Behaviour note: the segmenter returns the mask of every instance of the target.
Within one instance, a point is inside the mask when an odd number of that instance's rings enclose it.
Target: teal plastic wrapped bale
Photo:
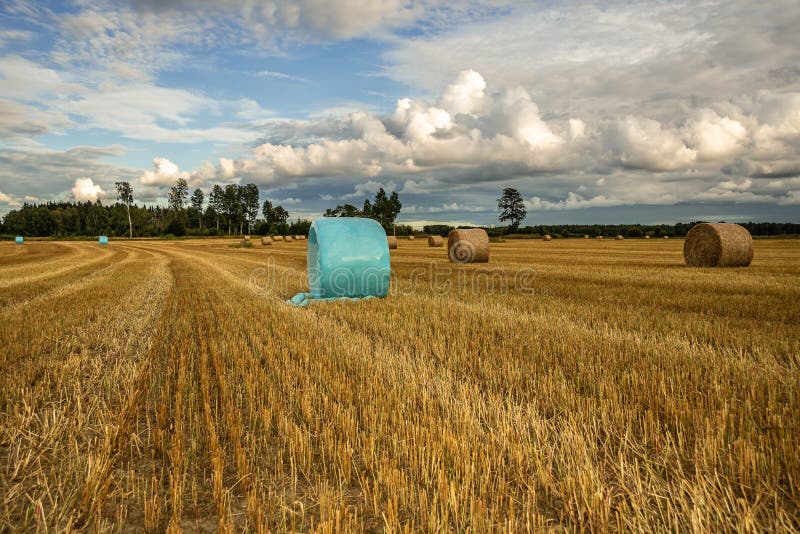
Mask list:
[[[24,237],[22,236],[16,236],[15,241],[16,244],[23,244],[24,242]]]
[[[100,236],[98,241],[99,243],[99,245],[108,245],[109,241],[107,236]]]
[[[312,225],[308,235],[307,269],[310,289],[308,293],[300,293],[288,302],[298,306],[305,306],[310,300],[355,299],[377,297],[384,297],[388,294],[390,277],[390,258],[386,235],[381,225],[372,219],[358,218],[331,218],[317,219]]]

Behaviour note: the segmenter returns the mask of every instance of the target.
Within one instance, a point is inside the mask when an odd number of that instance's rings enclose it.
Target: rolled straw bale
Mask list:
[[[261,237],[261,243],[263,246],[267,246],[272,245],[272,238],[268,236],[265,236]]]
[[[448,255],[451,263],[483,263],[489,261],[489,238],[487,232],[482,229],[456,229],[450,231],[448,235]]]
[[[283,236],[279,235],[274,235],[276,236],[272,236],[272,238],[273,242],[284,241],[284,240]]]
[[[652,238],[648,235],[646,235],[645,234],[644,239],[650,239]]]
[[[752,236],[747,229],[737,224],[725,223],[701,223],[696,225],[687,233],[684,243],[684,255],[687,266],[701,267],[747,266],[751,263],[754,253]]]
[[[428,237],[428,246],[431,247],[442,247],[443,245],[443,238],[440,236],[433,235]]]
[[[18,244],[23,244],[24,242],[24,237],[22,236],[16,236],[15,239],[15,243]]]
[[[545,234],[542,239],[545,241],[550,241],[552,240],[552,236],[548,234]]]
[[[103,235],[100,235],[98,241],[99,245],[108,245],[109,241],[108,237]]]
[[[387,296],[390,282],[390,258],[385,231],[378,222],[367,218],[329,217],[320,217],[313,222],[308,236],[307,271],[309,283],[309,292],[312,298],[319,299],[342,297],[357,298],[369,296],[382,297]]]
[[[298,235],[294,235],[294,240],[302,240],[302,236]]]
[[[622,235],[618,235],[614,238],[617,240],[622,240],[625,238]]]
[[[413,235],[409,235],[408,238],[408,240],[415,240],[415,236]]]
[[[666,236],[665,234],[664,239],[669,239],[669,236]]]
[[[287,242],[292,242],[293,240],[294,239],[290,236],[284,236],[284,241]]]
[[[397,249],[398,247],[398,241],[396,237],[394,236],[387,236],[387,241],[389,250],[390,249]]]
[[[595,238],[599,240],[605,239],[604,238],[604,236],[600,235]]]
[[[591,237],[588,235],[584,235],[583,237],[584,239],[588,239]]]

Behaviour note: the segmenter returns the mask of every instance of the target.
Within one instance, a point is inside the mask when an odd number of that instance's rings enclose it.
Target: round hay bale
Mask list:
[[[650,239],[652,238],[648,235],[646,235],[645,234],[644,239]]]
[[[599,240],[605,239],[604,238],[604,236],[600,235],[595,238]]]
[[[398,241],[396,237],[394,236],[387,236],[387,241],[389,250],[390,249],[397,249],[398,247]]]
[[[408,238],[408,240],[415,240],[415,236],[413,235],[409,235]]]
[[[621,235],[617,235],[615,238],[615,240],[624,240],[624,237]]]
[[[429,236],[428,239],[428,246],[431,247],[442,247],[443,245],[443,239],[441,236],[437,236],[433,235],[435,236]]]
[[[15,239],[15,243],[18,244],[23,244],[24,242],[24,237],[22,236],[16,236]]]
[[[287,242],[292,242],[293,240],[294,239],[290,236],[284,236],[284,241]]]
[[[99,236],[98,243],[102,246],[108,245],[109,241],[108,237],[103,235],[104,236]]]
[[[487,232],[482,229],[456,229],[450,231],[448,235],[448,255],[451,263],[484,263],[489,261],[489,238]]]
[[[588,235],[584,235],[583,237],[584,239],[588,239],[591,237]]]
[[[302,239],[303,238],[299,235],[295,235],[293,236],[294,240],[298,240],[298,241]]]
[[[273,243],[274,242],[284,241],[284,240],[283,236],[279,235],[274,235],[276,236],[272,236]]]
[[[545,241],[550,241],[552,240],[552,236],[548,234],[545,234],[542,239]]]
[[[268,236],[265,236],[261,237],[261,244],[264,246],[268,246],[272,245],[272,238]]]
[[[383,297],[387,296],[390,282],[390,258],[385,231],[378,222],[367,218],[323,217],[313,221],[308,237],[307,268],[310,295],[316,299],[343,297],[357,298],[369,296]]]
[[[701,223],[696,225],[687,233],[684,244],[684,255],[687,266],[696,267],[748,266],[751,262],[754,254],[752,236],[747,229],[737,224],[725,223]]]
[[[669,236],[664,236],[664,239],[669,239]]]

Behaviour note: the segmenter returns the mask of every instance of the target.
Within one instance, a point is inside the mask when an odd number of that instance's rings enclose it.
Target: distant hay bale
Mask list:
[[[621,235],[617,235],[615,238],[615,240],[622,240],[625,238]]]
[[[287,242],[292,242],[293,240],[294,239],[290,236],[284,236],[284,241]]]
[[[284,240],[283,236],[279,235],[275,235],[271,237],[274,243],[275,242],[284,241]]]
[[[604,236],[600,235],[595,238],[599,240],[605,239],[604,238]]]
[[[304,235],[299,235],[298,238],[300,240],[306,240],[306,236]]]
[[[433,235],[428,237],[428,246],[431,247],[442,247],[443,245],[443,238],[440,236]]]
[[[268,246],[272,245],[272,238],[268,236],[265,236],[261,237],[261,244],[264,246]]]
[[[250,236],[248,235],[246,235],[242,238],[246,241],[250,241]]]
[[[663,236],[664,239],[669,239],[669,236],[665,236],[667,235]]]
[[[687,266],[696,267],[748,266],[752,261],[754,252],[752,236],[747,229],[737,224],[725,223],[700,223],[691,228],[686,236],[684,244],[684,255]]]
[[[552,240],[552,236],[548,234],[545,234],[542,239],[545,241],[550,241]]]
[[[409,235],[408,238],[408,240],[415,240],[415,236],[413,235]]]
[[[394,236],[387,236],[387,241],[389,250],[390,249],[397,249],[398,247],[398,241],[396,237]]]
[[[299,235],[295,235],[294,238],[294,240],[298,240],[298,241],[303,239],[303,237]]]
[[[650,239],[652,238],[648,235],[646,235],[645,234],[644,239]]]
[[[588,239],[591,237],[588,235],[584,235],[583,237],[584,239]]]
[[[451,263],[484,263],[489,261],[489,238],[487,232],[482,229],[477,228],[473,229],[459,229],[451,230],[448,235],[448,255]]]

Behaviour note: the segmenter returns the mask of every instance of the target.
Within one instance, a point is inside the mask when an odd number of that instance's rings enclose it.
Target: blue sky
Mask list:
[[[518,187],[528,204],[528,223],[663,222],[698,219],[800,221],[800,31],[800,7],[795,1],[753,2],[461,2],[383,0],[374,2],[305,0],[270,3],[253,0],[71,1],[48,3],[11,0],[0,5],[0,215],[26,201],[66,199],[114,201],[113,182],[130,180],[138,203],[164,203],[168,187],[182,176],[194,188],[208,189],[215,183],[257,183],[263,197],[285,205],[293,217],[317,217],[328,207],[347,202],[359,205],[379,187],[398,190],[404,207],[398,220],[408,223],[443,222],[491,224],[497,220],[496,199],[504,186]]]

